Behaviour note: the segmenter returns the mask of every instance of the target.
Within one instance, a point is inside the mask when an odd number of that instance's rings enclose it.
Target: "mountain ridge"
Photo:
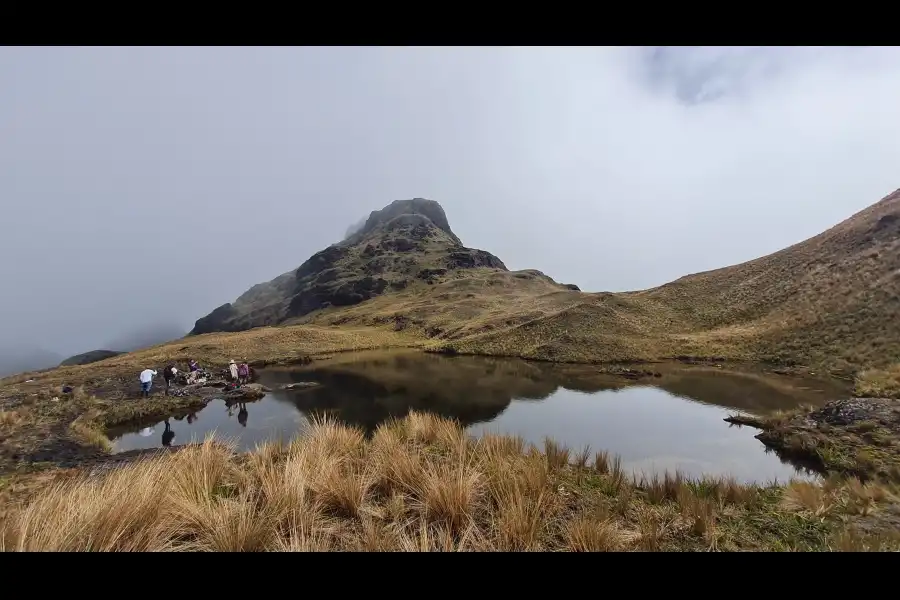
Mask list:
[[[316,253],[296,269],[266,282],[254,285],[232,303],[224,304],[197,320],[191,334],[245,330],[261,326],[278,325],[318,310],[355,305],[385,293],[402,290],[417,282],[431,284],[457,271],[471,269],[508,270],[501,260],[487,251],[465,247],[452,230],[443,208],[435,201],[416,197],[410,200],[397,200],[380,210],[373,211],[360,228],[348,230],[349,235],[343,240]]]
[[[407,211],[396,203],[372,213],[363,226],[345,240],[318,253],[297,270],[247,290],[258,312],[256,319],[233,319],[230,324],[248,326],[305,324],[331,326],[390,327],[427,338],[426,346],[435,350],[568,362],[652,360],[682,356],[713,357],[783,364],[808,364],[839,371],[900,363],[900,263],[900,189],[822,233],[771,254],[736,265],[688,275],[658,287],[640,291],[583,293],[534,270],[510,271],[493,255],[461,246],[453,234],[434,224],[447,219],[443,212]],[[328,264],[330,255],[353,256],[352,269],[386,279],[387,285],[355,302],[307,304],[300,310],[282,310],[299,299],[282,300],[277,318],[264,319],[267,302],[258,300],[282,286],[291,291],[298,275],[318,277],[336,267]],[[419,247],[415,232],[427,231],[439,245]],[[411,258],[413,269],[396,270],[392,261]],[[391,278],[400,272],[405,279],[400,285]]]

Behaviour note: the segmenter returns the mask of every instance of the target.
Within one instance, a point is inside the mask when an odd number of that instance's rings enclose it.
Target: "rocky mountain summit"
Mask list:
[[[397,200],[379,211],[373,211],[363,225],[342,241],[313,255],[297,269],[252,287],[232,303],[224,304],[196,322],[192,335],[218,331],[240,331],[262,326],[277,325],[320,309],[354,305],[385,293],[402,290],[415,283],[433,284],[460,270],[483,269],[508,271],[502,261],[488,252],[465,247],[451,229],[446,214],[438,201],[417,198],[410,200]]]

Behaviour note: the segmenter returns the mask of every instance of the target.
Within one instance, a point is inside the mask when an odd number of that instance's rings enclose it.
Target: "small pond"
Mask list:
[[[556,365],[515,360],[400,352],[396,353],[359,353],[292,369],[270,369],[260,372],[260,382],[274,389],[289,383],[312,381],[322,385],[297,391],[274,391],[261,400],[241,405],[214,400],[194,414],[175,417],[137,430],[109,432],[116,452],[190,443],[211,434],[234,440],[240,449],[249,449],[266,440],[292,438],[305,430],[314,414],[328,414],[371,433],[384,420],[405,415],[411,410],[428,411],[460,420],[473,436],[488,432],[514,433],[538,445],[548,436],[578,451],[585,446],[619,455],[625,469],[646,474],[678,470],[689,475],[730,475],[741,481],[780,481],[812,475],[798,466],[783,461],[754,438],[756,429],[728,425],[723,418],[737,411],[763,414],[804,404],[819,405],[847,394],[845,387],[829,381],[766,374],[754,371],[738,372],[714,367],[653,365],[663,376],[631,381],[584,366]]]

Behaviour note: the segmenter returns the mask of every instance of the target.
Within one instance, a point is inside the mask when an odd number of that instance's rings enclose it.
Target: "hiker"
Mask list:
[[[192,373],[200,370],[199,364],[193,359],[190,359],[189,364],[189,371]]]
[[[152,386],[152,381],[153,377],[157,375],[157,371],[150,369],[146,369],[141,372],[139,377],[140,379],[142,391],[142,397],[148,398],[150,394],[150,390]]]
[[[243,403],[239,403],[239,411],[237,417],[238,423],[244,427],[248,426],[247,425],[248,415],[248,411],[246,407],[246,404],[242,402]]]
[[[170,447],[173,440],[176,434],[171,430],[169,421],[167,418],[164,423],[165,427],[164,431],[162,434],[162,445],[166,447]]]
[[[242,362],[238,367],[238,375],[239,383],[244,384],[249,383],[249,367],[246,362]]]
[[[175,366],[170,364],[165,367],[163,374],[165,383],[165,394],[169,396],[169,390],[171,382],[174,380],[177,373],[177,370]]]
[[[233,381],[238,381],[238,367],[233,359],[229,362],[229,370],[231,377]]]

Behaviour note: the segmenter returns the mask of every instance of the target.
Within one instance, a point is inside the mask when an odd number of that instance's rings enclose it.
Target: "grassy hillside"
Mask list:
[[[709,356],[805,365],[852,372],[862,367],[888,367],[900,361],[900,224],[900,190],[818,236],[762,258],[731,267],[690,275],[655,289],[624,293],[584,293],[566,290],[538,272],[510,272],[484,269],[461,272],[430,286],[417,286],[351,307],[321,311],[291,322],[370,325],[393,323],[396,329],[412,329],[433,340],[432,346],[460,352],[566,361],[593,361],[661,358],[682,355]]]
[[[146,368],[160,368],[171,361],[184,365],[191,359],[197,360],[202,366],[210,368],[225,367],[230,359],[245,360],[256,365],[290,363],[313,357],[325,357],[337,352],[369,349],[414,347],[421,344],[418,339],[397,332],[368,328],[337,328],[309,326],[305,327],[266,327],[238,333],[216,333],[191,337],[131,353],[121,354],[95,363],[62,367],[39,373],[25,373],[0,379],[0,401],[7,396],[48,386],[71,384],[84,385],[91,390],[125,377],[134,384],[140,371]],[[35,380],[33,384],[26,382],[31,379]]]
[[[256,364],[289,363],[349,350],[410,347],[561,362],[635,361],[687,356],[763,361],[855,374],[857,395],[900,396],[900,190],[818,236],[768,256],[739,265],[687,276],[658,288],[628,293],[583,293],[534,270],[511,272],[492,254],[463,247],[433,204],[421,215],[401,212],[416,204],[393,205],[377,212],[345,241],[315,255],[299,269],[258,287],[203,319],[188,338],[95,362],[0,380],[0,485],[0,545],[5,549],[311,549],[315,548],[634,549],[895,549],[897,522],[896,489],[854,480],[764,488],[666,478],[640,482],[626,481],[604,453],[588,468],[587,453],[568,468],[569,452],[548,441],[542,454],[510,439],[467,440],[456,426],[421,415],[381,428],[370,443],[354,430],[328,425],[284,448],[268,446],[247,457],[210,444],[109,471],[109,476],[69,479],[58,467],[105,460],[104,438],[85,423],[113,424],[198,402],[196,398],[164,397],[134,403],[139,370],[194,358],[215,369],[236,358]],[[786,445],[818,454],[826,467],[896,464],[897,410],[890,401],[852,400],[856,424],[811,431],[807,413],[785,417],[760,435],[780,435]],[[208,459],[217,465],[219,479],[194,486]],[[676,393],[688,376],[665,376],[664,387]],[[862,408],[872,405],[883,409],[875,430]],[[343,376],[359,375],[349,358],[339,365]],[[440,385],[440,373],[426,368],[423,380]],[[746,401],[753,381],[751,375],[736,395]],[[107,504],[125,489],[135,501]],[[541,365],[519,363],[504,368],[540,371]],[[809,413],[827,415],[844,410],[840,404]],[[725,382],[713,391],[717,398],[731,394]],[[540,396],[544,390],[526,383],[525,393]],[[24,508],[3,499],[31,498]],[[583,385],[607,385],[598,374]],[[61,385],[76,385],[72,394],[62,395]],[[296,495],[300,478],[310,484]]]
[[[629,293],[583,293],[560,284],[536,270],[510,272],[492,255],[460,246],[437,203],[426,203],[430,216],[393,214],[414,205],[397,203],[372,214],[365,227],[340,244],[344,258],[335,266],[320,269],[315,256],[296,272],[253,288],[229,310],[241,309],[224,325],[243,327],[255,319],[272,320],[281,327],[264,327],[241,332],[195,335],[147,350],[115,357],[93,366],[89,373],[124,372],[191,357],[217,365],[235,357],[255,361],[288,362],[304,355],[350,349],[410,346],[457,352],[567,362],[631,361],[690,356],[796,364],[850,374],[862,371],[858,392],[884,396],[900,393],[900,274],[900,190],[818,236],[768,256],[738,265],[688,276],[657,288]],[[316,281],[354,281],[361,274],[403,284],[387,286],[379,295],[344,306],[329,306],[294,316],[282,311],[299,297],[309,298],[307,287],[292,299],[273,288],[287,289],[314,272]],[[65,370],[52,378],[78,379],[79,373]],[[330,291],[341,294],[342,283]]]

